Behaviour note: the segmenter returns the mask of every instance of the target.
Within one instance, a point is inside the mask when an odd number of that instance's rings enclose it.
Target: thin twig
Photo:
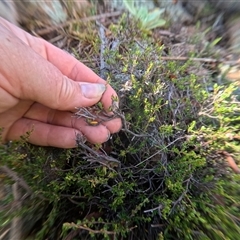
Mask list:
[[[79,199],[87,199],[87,197],[81,196],[77,196],[69,194],[60,194],[60,197],[72,198]]]
[[[182,136],[184,137],[180,137],[176,139],[175,140],[164,147],[162,148],[158,151],[149,157],[142,161],[133,167],[137,167],[143,163],[149,160],[160,153],[164,150],[166,149],[173,144],[179,140],[186,138],[186,136]]]
[[[36,30],[36,34],[40,35],[44,35],[52,32],[61,28],[67,27],[68,25],[81,22],[86,22],[99,20],[105,18],[116,17],[120,15],[121,15],[122,11],[117,11],[115,12],[107,13],[93,16],[87,17],[80,19],[76,19],[68,21],[62,24],[56,25],[58,26],[49,27],[44,29]]]
[[[227,61],[223,59],[220,60],[208,58],[198,58],[180,57],[176,57],[172,56],[174,57],[161,57],[162,60],[169,61],[186,61],[190,60],[198,62],[209,63],[214,63],[218,64],[222,63],[228,65],[230,66],[228,67],[239,66],[240,66],[240,60],[234,61]],[[86,63],[93,62],[98,62],[98,60],[96,59],[93,59],[89,60],[82,60],[80,61]]]
[[[154,212],[152,211],[158,210],[160,216],[161,209],[164,207],[160,204],[159,206],[151,209],[145,210],[144,209],[144,213],[152,212],[150,213]]]
[[[21,239],[22,235],[22,218],[19,216],[15,216],[12,221],[11,223],[10,238],[11,239]],[[16,210],[19,210],[21,207],[21,201],[22,195],[19,189],[19,184],[20,183],[16,182],[12,185],[12,190],[14,198],[14,201],[18,203],[16,207]]]
[[[219,116],[213,116],[205,112],[199,112],[198,114],[199,116],[203,115],[209,117],[209,118],[218,119],[221,117]]]
[[[78,225],[80,224],[69,223],[65,223],[65,225],[76,228],[76,229],[80,229],[88,231],[91,233],[97,234],[101,233],[102,234],[114,235],[117,233],[114,231],[110,231],[102,229],[100,230],[95,230],[90,228],[86,226]],[[138,226],[135,226],[128,229],[130,231],[137,227]]]
[[[1,166],[0,169],[0,173],[1,171],[3,172],[8,176],[14,180],[16,182],[24,189],[26,190],[28,195],[32,194],[32,190],[31,189],[25,181],[25,180],[20,177],[13,171],[6,166]]]
[[[5,238],[9,233],[11,229],[12,228],[8,228],[0,235],[0,239],[5,239]]]
[[[78,110],[75,114],[76,117],[79,118],[83,117],[84,118],[90,120],[97,120],[99,124],[102,122],[106,122],[111,120],[118,117],[116,116],[118,115],[108,115],[108,113],[106,113],[104,109],[101,109],[96,106],[91,106],[93,107],[87,107],[75,108]]]
[[[186,57],[168,56],[162,56],[161,59],[167,61],[187,61],[189,60],[198,62],[209,63],[215,63],[217,64],[222,63],[232,66],[230,67],[240,65],[240,60],[233,61],[229,61],[222,59],[204,58],[196,58]],[[83,62],[87,62],[85,63],[92,62],[98,62],[98,59],[93,59],[89,60],[80,60]],[[137,42],[138,45],[144,49],[145,49],[141,44],[140,46],[140,42]]]
[[[100,154],[96,151],[85,144],[80,140],[79,141],[79,137],[77,134],[77,142],[78,146],[80,146],[87,151],[93,155],[88,156],[87,154],[87,159],[89,159],[89,161],[95,161],[103,164],[107,166],[111,165],[112,162],[115,167],[115,165],[120,166],[120,161],[119,161],[114,158],[104,154]]]
[[[106,45],[106,41],[105,30],[102,24],[98,22],[97,21],[97,25],[99,26],[99,34],[101,42],[100,51],[100,77],[103,79],[105,79],[106,75],[105,77],[105,65],[104,54]]]
[[[127,121],[126,121],[124,113],[122,113],[118,111],[114,110],[116,111],[113,111],[114,115],[120,118],[121,118],[122,122],[122,127],[121,131],[127,132],[128,133],[136,137],[148,137],[151,135],[147,134],[137,134],[133,132],[130,130],[129,129],[127,126]]]
[[[177,206],[177,204],[181,202],[184,197],[185,197],[188,192],[190,182],[192,178],[192,176],[189,176],[191,177],[187,179],[186,182],[187,182],[185,191],[183,192],[179,198],[175,201],[173,206],[169,214],[170,216],[171,214],[176,206]]]
[[[161,56],[162,61],[163,60],[178,61],[188,61],[188,60],[200,62],[207,63],[223,63],[231,65],[229,66],[240,65],[240,57],[238,60],[232,61],[227,61],[223,59],[204,58],[188,57],[170,56],[169,56]],[[135,40],[138,45],[144,49],[146,49],[136,38]]]
[[[92,107],[88,107],[75,108],[78,110],[75,114],[78,118],[83,117],[87,119],[95,119],[99,122],[98,123],[109,121],[115,118],[120,118],[122,121],[122,127],[121,131],[127,132],[128,133],[136,137],[147,137],[151,135],[147,134],[137,134],[131,131],[127,126],[127,123],[124,114],[120,112],[118,107],[114,105],[114,101],[112,105],[113,111],[113,115],[107,115],[107,113],[103,110],[98,109],[96,106]]]
[[[181,61],[188,61],[188,60],[201,62],[208,63],[223,63],[228,64],[232,66],[235,65],[239,65],[240,63],[240,59],[236,61],[227,61],[223,59],[219,60],[221,59],[205,58],[199,58],[183,57],[167,56],[162,56],[161,59],[164,60]]]

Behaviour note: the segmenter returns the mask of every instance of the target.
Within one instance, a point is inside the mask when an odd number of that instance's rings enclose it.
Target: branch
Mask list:
[[[183,192],[179,198],[175,201],[173,206],[169,214],[169,215],[173,212],[174,208],[178,205],[176,204],[179,204],[186,195],[188,192],[190,182],[192,178],[192,176],[189,176],[191,177],[186,180],[187,183],[185,191]]]
[[[77,145],[80,146],[88,152],[89,154],[86,153],[86,159],[91,162],[97,162],[112,169],[111,166],[118,167],[121,165],[121,162],[116,159],[105,154],[101,154],[90,147],[86,145],[86,144],[81,141],[81,135],[80,137],[77,133],[76,139],[77,141]]]
[[[32,194],[32,190],[31,189],[25,181],[25,180],[20,177],[13,171],[6,166],[1,166],[0,168],[0,172],[3,172],[4,173],[15,181],[20,186],[24,189],[26,190],[28,195]]]
[[[52,32],[61,28],[63,28],[69,26],[71,24],[82,22],[86,22],[99,20],[105,18],[115,17],[119,16],[122,12],[123,11],[117,11],[115,12],[108,13],[92,16],[83,18],[79,20],[80,19],[77,19],[71,20],[59,25],[43,29],[37,30],[34,32],[38,35],[44,35]]]
[[[100,77],[103,79],[105,79],[106,75],[105,77],[105,63],[104,54],[106,46],[106,39],[104,26],[101,23],[97,22],[97,24],[99,27],[99,34],[101,42],[100,51]]]
[[[117,233],[114,231],[110,231],[102,229],[99,230],[95,230],[90,228],[86,226],[79,225],[74,223],[65,223],[64,225],[68,227],[73,227],[73,228],[85,230],[92,233],[97,234],[103,234],[114,235]],[[130,231],[138,226],[135,226],[128,229]]]
[[[143,163],[149,160],[160,153],[164,150],[166,149],[173,144],[179,140],[184,139],[187,137],[185,136],[181,137],[180,137],[176,139],[161,149],[159,150],[155,153],[149,157],[142,161],[133,167],[137,167]]]
[[[231,66],[236,65],[240,65],[240,59],[239,59],[236,61],[226,61],[223,59],[204,58],[199,58],[183,57],[167,56],[162,56],[161,59],[164,60],[181,61],[188,61],[188,60],[201,62],[206,63],[223,63],[231,65]]]
[[[12,220],[11,224],[10,235],[9,239],[21,239],[23,226],[22,218],[19,216],[15,216]],[[20,183],[16,182],[12,185],[12,190],[14,198],[14,202],[15,201],[18,203],[16,207],[16,211],[17,210],[21,209],[22,201],[21,203],[22,194],[20,192],[19,188],[19,184]]]

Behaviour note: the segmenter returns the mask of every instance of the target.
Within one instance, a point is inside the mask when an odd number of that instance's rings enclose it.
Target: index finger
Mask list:
[[[50,62],[61,71],[62,74],[75,81],[83,82],[96,83],[106,83],[106,81],[102,79],[89,68],[69,54],[44,40],[33,36],[16,26],[12,24],[1,18],[0,19],[2,24],[15,34],[19,38],[33,49],[37,53],[43,57]],[[113,89],[110,85],[107,85],[107,88],[102,98],[102,102],[105,107],[109,107],[112,103],[111,96],[117,96],[116,92]]]
[[[105,107],[108,107],[112,105],[112,97],[116,97],[117,95],[113,88],[109,85],[108,85],[106,81],[101,78],[89,68],[85,65],[69,54],[47,42],[47,41],[40,39],[44,47],[45,51],[45,58],[54,65],[65,75],[71,79],[75,81],[83,82],[100,83],[107,84],[107,88],[104,94],[103,93],[102,101]]]

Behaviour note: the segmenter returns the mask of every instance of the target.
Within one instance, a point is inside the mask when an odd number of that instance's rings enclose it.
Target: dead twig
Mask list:
[[[75,116],[79,118],[82,117],[86,119],[87,123],[89,123],[90,126],[92,122],[87,120],[96,120],[96,122],[95,126],[96,126],[102,122],[110,121],[111,120],[115,118],[120,118],[122,121],[122,127],[121,131],[123,131],[132,135],[135,137],[147,137],[151,135],[147,134],[137,134],[131,131],[127,126],[127,123],[124,114],[120,112],[118,106],[115,104],[117,103],[113,101],[111,108],[113,113],[114,114],[110,115],[103,109],[98,108],[98,106],[75,108],[78,110],[75,114]]]
[[[106,46],[106,39],[104,26],[101,23],[97,22],[97,24],[99,27],[99,34],[101,42],[100,51],[100,77],[103,79],[105,79],[106,75],[105,77],[105,63],[104,54]]]
[[[161,209],[163,209],[163,205],[161,203],[159,206],[151,209],[145,210],[144,209],[144,213],[148,213],[151,212],[151,213],[157,210],[158,210],[158,213],[161,217]]]
[[[188,183],[186,184],[186,188],[185,190],[177,200],[175,201],[173,206],[169,214],[170,216],[171,214],[177,205],[178,204],[181,202],[188,192],[189,190],[189,185],[192,178],[192,176],[191,176],[184,182]]]
[[[60,194],[60,197],[72,198],[79,199],[84,199],[84,200],[88,198],[83,196],[79,196],[68,194]]]
[[[6,166],[1,166],[0,168],[0,172],[3,172],[4,173],[16,182],[20,186],[24,189],[26,190],[27,194],[28,197],[31,193],[32,195],[32,191],[31,189],[25,181],[25,180],[20,177],[13,171]]]
[[[78,224],[72,223],[65,223],[65,225],[69,227],[73,227],[77,229],[80,229],[85,230],[91,233],[97,234],[101,233],[99,234],[115,235],[117,233],[114,231],[110,231],[102,229],[98,230],[95,230],[90,228],[85,225],[83,226]],[[128,229],[130,231],[136,228],[138,226],[135,226]]]
[[[115,116],[119,117],[122,121],[122,127],[121,131],[123,131],[132,135],[135,137],[148,137],[151,135],[147,134],[137,134],[133,132],[130,130],[129,129],[127,125],[127,120],[126,122],[125,116],[124,114],[120,112],[115,110],[116,111],[113,111]]]
[[[219,60],[220,59],[206,58],[199,58],[183,57],[167,56],[162,56],[161,58],[162,60],[179,61],[188,61],[188,60],[201,62],[206,63],[223,63],[228,64],[232,66],[236,65],[240,65],[240,60],[234,61],[227,61],[223,59]]]
[[[100,20],[104,18],[116,17],[120,15],[121,15],[122,11],[118,11],[114,12],[108,13],[92,16],[83,18],[79,20],[80,19],[76,19],[65,22],[65,23],[43,29],[37,30],[35,31],[37,35],[43,35],[48,34],[52,32],[61,28],[63,28],[69,26],[71,24],[82,22],[86,22]]]
[[[78,136],[77,134],[77,145],[80,146],[88,152],[91,154],[86,154],[86,159],[91,162],[97,162],[103,165],[108,167],[113,170],[111,167],[111,166],[115,167],[115,166],[117,167],[121,165],[120,161],[119,161],[114,158],[104,154],[101,154],[95,150],[88,146],[84,143],[81,140],[81,136]]]
[[[10,238],[11,239],[21,239],[22,235],[22,218],[19,216],[15,216],[12,221],[11,223]],[[22,203],[21,201],[22,195],[19,188],[19,184],[20,183],[16,182],[12,185],[12,190],[14,198],[14,202],[15,201],[18,203],[16,207],[16,210],[20,210],[21,208]]]
[[[6,237],[9,233],[11,229],[9,228],[5,229],[7,230],[3,229],[6,231],[3,231],[3,234],[1,231],[0,239],[6,239]],[[0,230],[2,231],[2,229]]]
[[[75,108],[78,110],[75,114],[75,115],[77,118],[81,118],[82,117],[86,119],[87,123],[89,123],[91,126],[91,122],[87,120],[96,120],[98,123],[99,125],[102,121],[103,122],[109,121],[117,117],[116,115],[109,115],[104,109],[100,109],[97,105],[91,107],[87,107]]]
[[[194,58],[186,57],[168,56],[162,56],[161,59],[165,61],[188,61],[188,60],[205,63],[217,63],[215,64],[223,63],[230,66],[231,67],[236,66],[240,66],[240,60],[234,61],[229,61],[222,59],[204,58]],[[89,60],[81,60],[81,62],[85,63],[94,62],[98,62],[98,60],[96,59],[93,59]],[[136,41],[138,45],[144,49],[146,48],[138,41],[138,42]]]
[[[151,159],[155,156],[159,154],[164,150],[166,149],[173,144],[178,141],[182,139],[184,139],[187,137],[185,136],[181,137],[180,137],[176,139],[170,143],[159,150],[153,154],[149,157],[139,163],[134,166],[135,167],[137,167],[143,163]]]

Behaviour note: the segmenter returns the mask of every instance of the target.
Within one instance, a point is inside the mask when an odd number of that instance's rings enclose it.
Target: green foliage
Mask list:
[[[67,15],[62,6],[60,2],[58,1],[52,1],[49,7],[49,2],[48,4],[43,1],[41,5],[41,6],[44,11],[54,24],[58,24],[62,22],[66,21],[67,17]]]
[[[164,26],[166,23],[166,21],[160,17],[165,11],[165,9],[154,9],[154,10],[149,12],[149,11],[146,6],[143,6],[135,7],[135,5],[134,1],[128,0],[124,0],[123,2],[125,6],[127,9],[135,19],[141,22],[143,28],[150,30],[159,27]]]
[[[109,70],[108,75],[109,82],[117,89],[121,103],[118,113],[124,115],[126,120],[124,129],[113,136],[105,145],[97,146],[80,144],[76,150],[65,150],[34,147],[23,142],[9,147],[1,146],[1,162],[23,177],[34,193],[26,200],[26,207],[22,210],[27,218],[38,223],[39,228],[35,228],[34,239],[152,239],[210,239],[237,239],[240,233],[239,190],[240,177],[230,170],[221,151],[226,151],[232,154],[238,164],[239,158],[239,140],[233,137],[239,133],[239,104],[232,94],[234,86],[214,86],[213,92],[208,92],[201,77],[190,72],[198,67],[195,62],[163,61],[161,57],[165,47],[156,43],[132,22],[123,17],[118,24],[109,27],[113,41],[119,40],[116,48],[106,47],[104,56]],[[9,176],[4,176],[4,180],[10,181]],[[119,161],[122,164],[111,164]]]

